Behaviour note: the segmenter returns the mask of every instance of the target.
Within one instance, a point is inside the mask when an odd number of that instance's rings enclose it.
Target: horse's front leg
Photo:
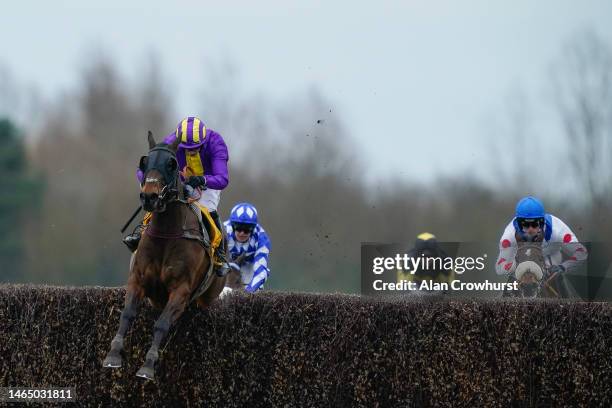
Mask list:
[[[133,273],[131,274],[128,282],[124,308],[121,314],[119,328],[114,338],[111,343],[111,348],[103,362],[103,367],[116,368],[121,367],[122,361],[121,351],[123,350],[124,342],[124,337],[128,329],[136,315],[138,308],[143,296],[144,292],[141,286],[137,284]]]
[[[170,293],[168,301],[160,316],[154,326],[154,336],[152,344],[145,357],[145,362],[136,375],[150,380],[154,378],[155,365],[159,357],[159,348],[162,342],[168,333],[170,328],[183,313],[188,303],[191,292],[189,285],[184,284]]]

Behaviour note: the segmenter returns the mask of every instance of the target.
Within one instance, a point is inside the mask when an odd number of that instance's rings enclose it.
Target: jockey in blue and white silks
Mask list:
[[[239,203],[232,208],[229,220],[224,222],[227,238],[230,267],[240,272],[241,280],[247,292],[254,292],[262,288],[270,273],[268,266],[268,260],[271,247],[271,243],[265,231],[258,223],[256,207],[248,203]]]

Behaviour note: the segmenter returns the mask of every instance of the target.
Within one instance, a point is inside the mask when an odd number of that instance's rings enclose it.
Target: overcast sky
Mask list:
[[[490,129],[486,124],[491,115],[501,110],[503,99],[519,85],[539,99],[549,65],[566,40],[580,29],[591,28],[612,43],[612,1],[522,0],[516,1],[380,1],[364,3],[349,1],[261,1],[255,2],[183,1],[165,2],[108,0],[96,3],[71,1],[39,2],[21,1],[3,5],[0,17],[0,64],[6,65],[19,82],[37,85],[47,98],[76,85],[83,59],[92,45],[107,50],[128,77],[135,77],[141,60],[153,50],[160,56],[182,116],[202,110],[197,96],[202,84],[202,63],[205,59],[230,58],[239,67],[246,92],[263,91],[278,99],[316,86],[326,95],[365,154],[377,154],[368,159],[369,173],[381,178],[397,173],[426,180],[434,174],[477,170],[472,165],[487,160],[487,150],[481,147]]]

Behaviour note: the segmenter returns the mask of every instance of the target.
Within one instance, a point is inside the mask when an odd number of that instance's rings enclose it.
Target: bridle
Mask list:
[[[143,172],[144,177],[141,187],[144,188],[145,183],[155,182],[160,186],[162,181],[157,178],[146,178],[146,174],[152,170],[155,170],[161,174],[164,184],[160,191],[159,195],[156,202],[156,208],[164,208],[169,204],[175,201],[186,202],[179,198],[179,175],[178,162],[174,151],[164,145],[158,145],[151,149],[147,156],[142,156],[140,167]],[[157,152],[162,153],[162,157],[156,156],[154,163],[151,163],[151,155]],[[141,201],[143,201],[143,196],[144,192],[141,189]]]

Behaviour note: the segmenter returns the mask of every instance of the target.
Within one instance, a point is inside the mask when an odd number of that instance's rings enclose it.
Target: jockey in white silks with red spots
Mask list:
[[[271,243],[266,232],[258,222],[257,211],[253,205],[248,203],[240,203],[235,205],[231,211],[229,220],[224,222],[227,238],[230,267],[240,273],[241,283],[245,286],[245,290],[252,293],[262,288],[270,273],[268,265],[268,260],[271,248]]]
[[[506,227],[499,243],[499,254],[496,264],[496,274],[501,275],[508,275],[512,279],[517,266],[515,260],[518,242],[541,242],[546,266],[550,275],[557,272],[561,278],[565,272],[576,267],[587,259],[587,251],[569,227],[560,219],[545,212],[543,204],[537,198],[528,196],[522,199],[517,203],[515,216]]]

